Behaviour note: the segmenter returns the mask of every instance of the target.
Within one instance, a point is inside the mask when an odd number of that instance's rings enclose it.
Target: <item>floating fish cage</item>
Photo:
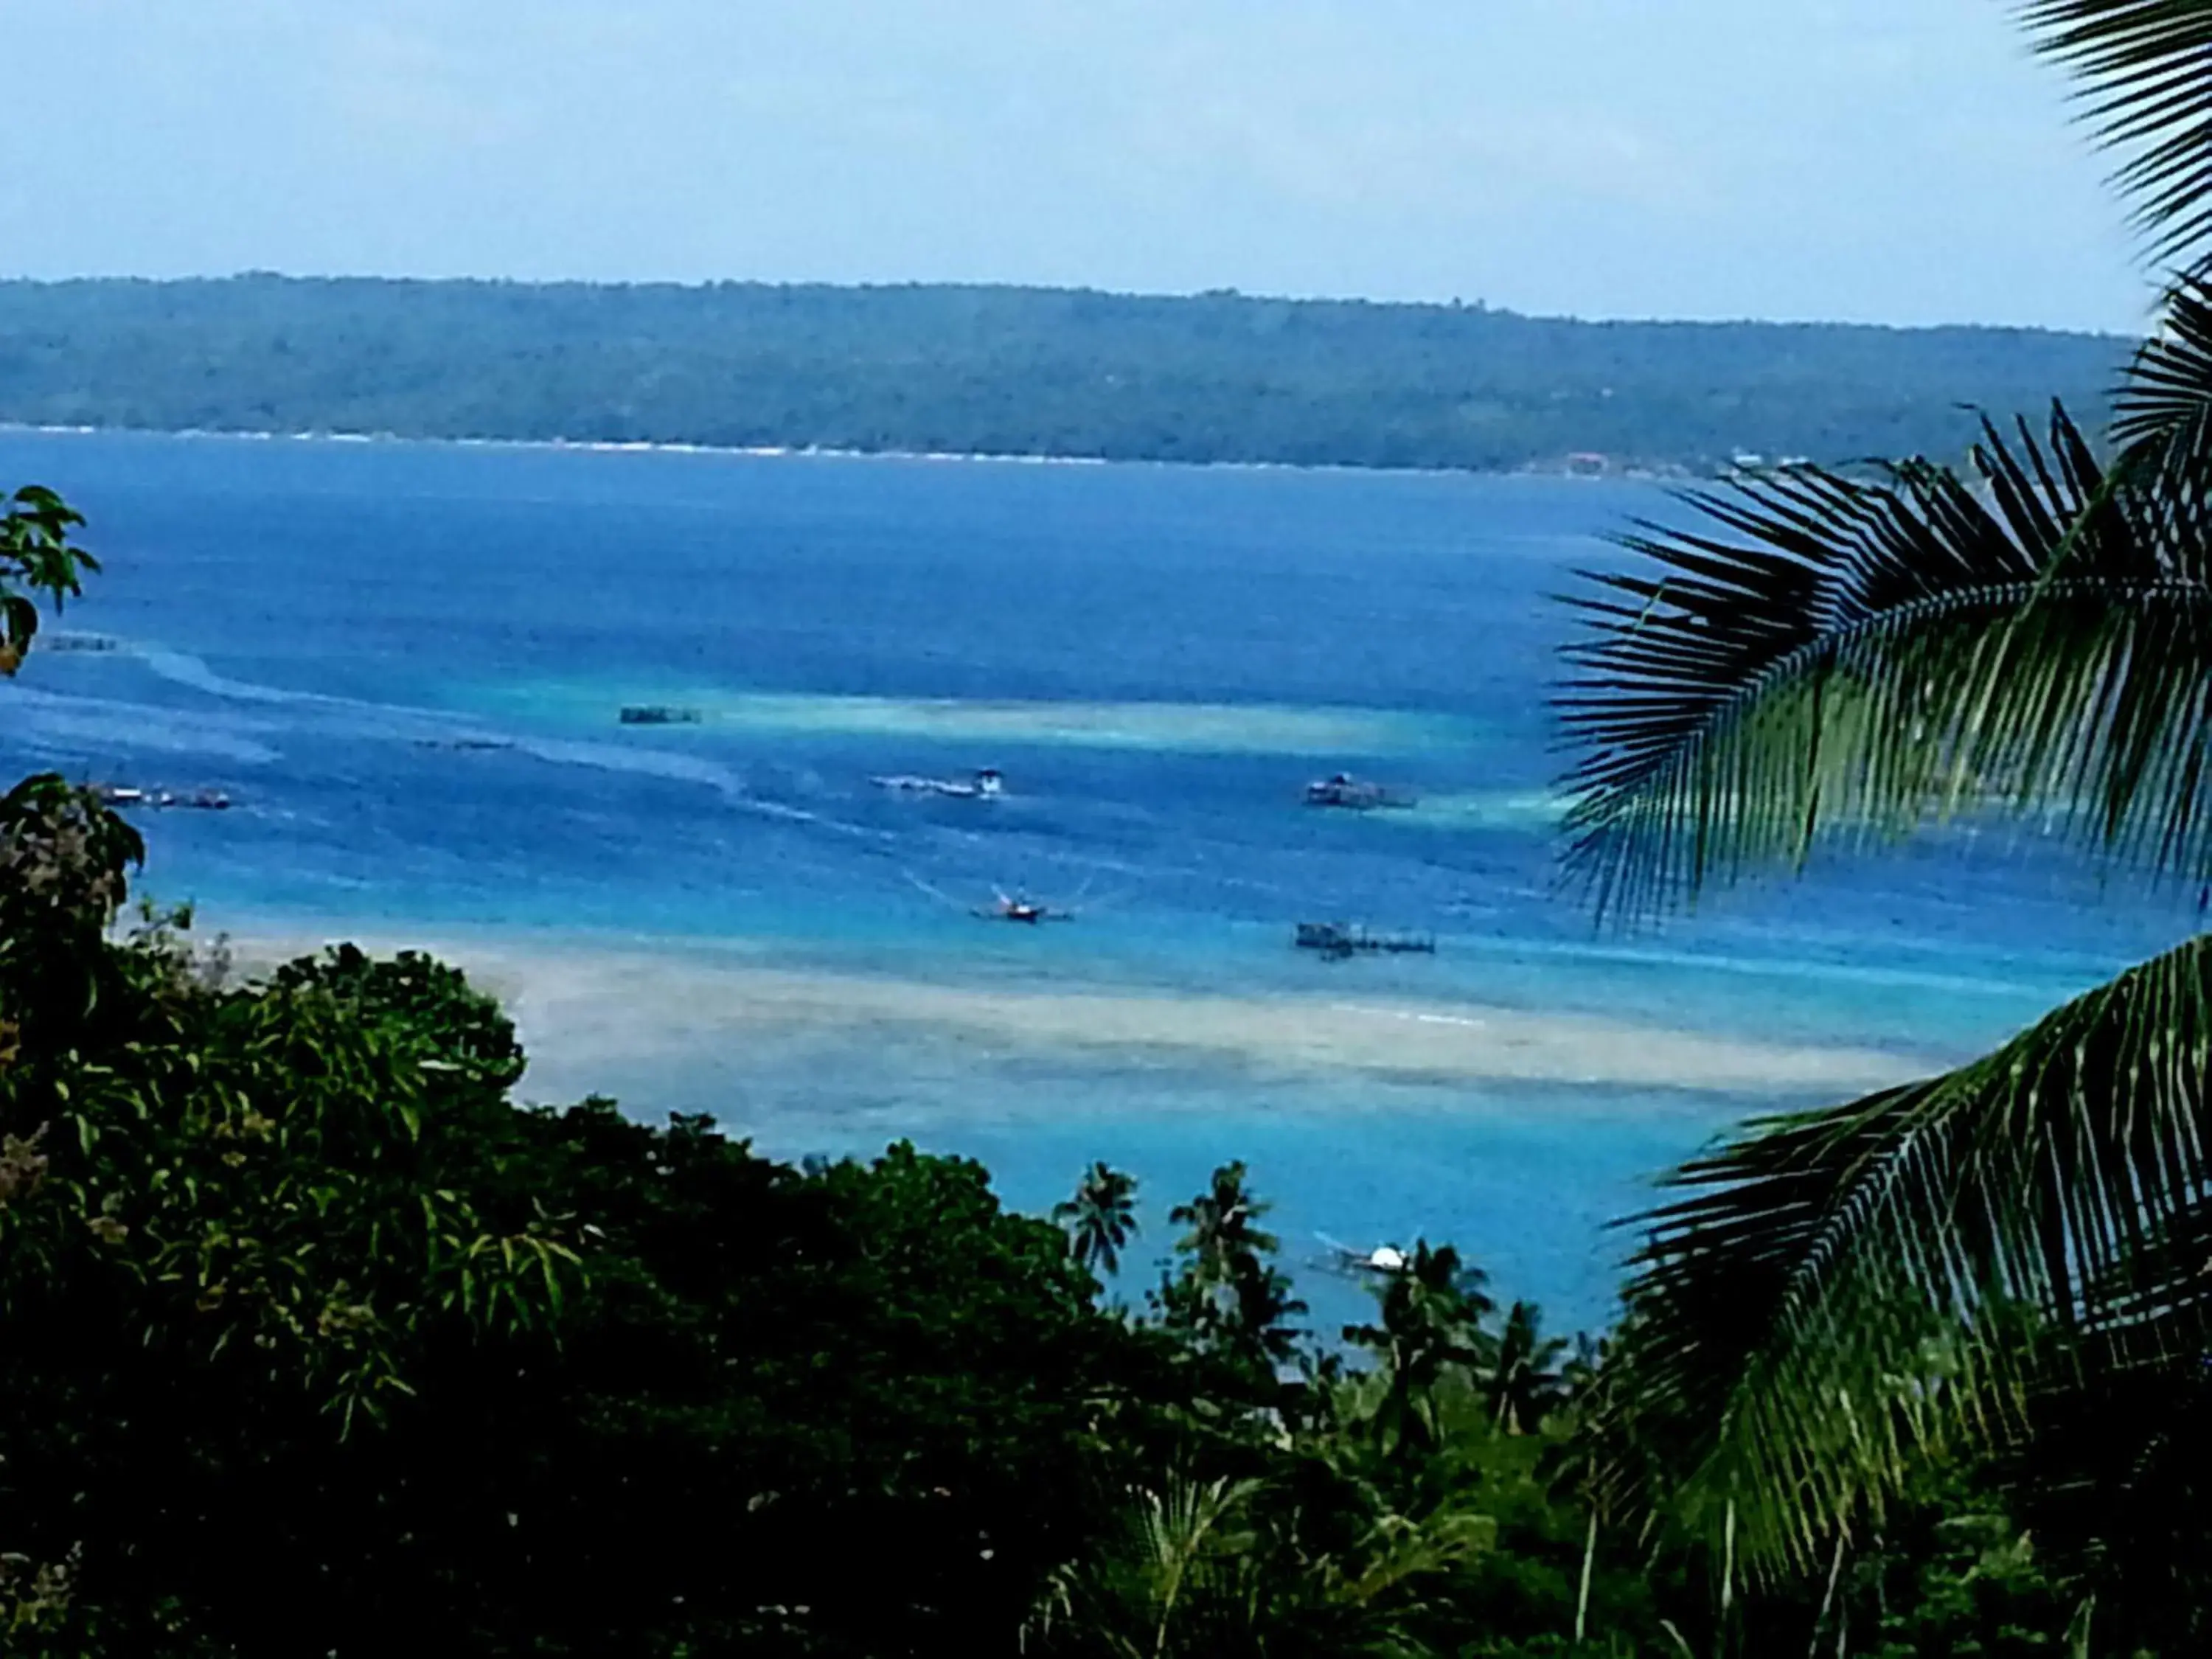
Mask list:
[[[1411,808],[1418,804],[1416,798],[1410,793],[1343,775],[1308,784],[1304,797],[1308,806],[1361,811]]]
[[[626,705],[620,709],[619,722],[627,726],[660,726],[699,724],[703,718],[699,709],[661,705]]]
[[[1437,937],[1427,933],[1377,932],[1346,924],[1310,922],[1298,924],[1294,940],[1297,948],[1317,952],[1330,959],[1340,960],[1366,954],[1437,954]]]

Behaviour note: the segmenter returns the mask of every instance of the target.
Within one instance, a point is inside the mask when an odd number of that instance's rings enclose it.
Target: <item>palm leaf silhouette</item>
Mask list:
[[[1916,1458],[1932,1448],[2014,1443],[2081,1380],[2200,1355],[2207,1334],[2205,1216],[2212,1167],[2205,1086],[2212,1054],[2212,941],[2196,940],[2061,1009],[2004,1048],[1960,1070],[1849,1104],[1772,1121],[1671,1177],[1686,1195],[1649,1217],[1609,1401],[1615,1431],[1664,1446],[1690,1511],[1711,1520],[1733,1505],[1746,1559],[1807,1566],[1860,1506],[1901,1488]],[[1653,1503],[1648,1465],[1625,1455],[1612,1462],[1614,1502]]]
[[[1650,562],[1643,570],[1601,574],[1575,600],[1589,623],[1558,704],[1582,758],[1571,775],[1569,871],[1605,912],[1645,915],[1760,864],[1803,862],[1823,839],[1866,842],[1972,808],[2002,807],[2078,832],[2092,846],[2151,869],[2202,878],[2212,860],[2201,803],[2212,656],[2212,545],[2201,515],[2130,469],[2107,472],[2065,411],[2053,409],[2045,442],[1985,423],[1968,478],[1920,460],[1891,465],[1866,482],[1815,467],[1784,471],[1686,496],[1704,521],[1685,531],[1643,525],[1624,542]]]
[[[2212,7],[2201,0],[2028,0],[2020,12],[2039,48],[2080,76],[2085,114],[2105,143],[2122,156],[2113,183],[2132,202],[2136,222],[2148,239],[2152,258],[2197,266],[2212,234],[2212,87],[2204,76],[2204,63],[2212,52]]]
[[[1868,847],[1956,817],[2003,817],[2121,866],[2197,885],[2212,878],[2206,747],[2212,738],[2212,0],[2032,0],[2021,9],[2039,46],[2081,76],[2088,117],[2122,155],[2118,178],[2157,258],[2179,263],[2163,323],[2117,392],[2110,457],[2060,408],[2039,431],[1987,422],[1962,470],[1911,459],[1845,472],[1810,467],[1744,477],[1687,495],[1687,527],[1644,524],[1624,538],[1641,568],[1600,575],[1576,598],[1585,622],[1559,703],[1577,758],[1565,870],[1604,916],[1648,920],[1763,866],[1801,866],[1825,847]],[[2156,1499],[2193,1492],[2192,1455],[2212,1447],[2212,939],[2195,939],[2061,1009],[1994,1054],[1948,1074],[1839,1106],[1767,1121],[1674,1176],[1674,1200],[1646,1218],[1622,1331],[1590,1401],[1595,1495],[1620,1508],[1676,1508],[1755,1572],[1810,1567],[1933,1448],[2029,1452],[2012,1466],[2042,1496],[2065,1495],[2076,1546],[2136,1572],[2139,1607],[2189,1582],[2171,1552],[2142,1547]]]

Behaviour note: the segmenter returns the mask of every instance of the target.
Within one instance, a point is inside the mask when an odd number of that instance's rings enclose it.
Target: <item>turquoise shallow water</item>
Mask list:
[[[150,887],[235,932],[469,940],[491,953],[690,952],[858,988],[851,1018],[672,1011],[665,978],[594,982],[658,1035],[644,1049],[596,1047],[561,1018],[538,1025],[533,1089],[617,1093],[638,1110],[706,1109],[777,1153],[867,1152],[895,1135],[983,1158],[1015,1203],[1042,1208],[1096,1156],[1136,1170],[1161,1211],[1224,1157],[1247,1158],[1296,1260],[1346,1241],[1447,1237],[1569,1319],[1601,1316],[1624,1240],[1601,1225],[1647,1196],[1639,1180],[1745,1113],[1820,1097],[1818,1087],[1515,1073],[1480,1060],[1378,1066],[1372,1053],[1272,1063],[1267,1035],[1299,1036],[1313,1006],[1480,1008],[1531,1024],[1563,1014],[1744,1044],[1877,1051],[1910,1066],[1961,1057],[2190,927],[2194,910],[2106,894],[2054,853],[1929,843],[1727,899],[1648,939],[1606,939],[1550,890],[1553,754],[1541,699],[1565,616],[1551,600],[1626,516],[1673,510],[1652,490],[1538,480],[625,453],[272,441],[0,434],[0,478],[52,483],[85,508],[108,571],[69,624],[115,636],[124,650],[46,655],[0,696],[0,767],[232,792],[236,811],[152,817]],[[1235,1039],[1089,1042],[1042,1015],[1068,995],[1139,1011],[1218,999]],[[1287,948],[1293,922],[1326,916],[1436,932],[1437,957],[1327,966]],[[1358,817],[1304,810],[1304,781],[1342,767],[1420,793],[1419,810]],[[888,794],[874,775],[957,775],[987,763],[1006,770],[1007,798],[989,805]],[[1024,931],[976,921],[969,910],[1016,889],[1079,912],[1072,923]],[[617,711],[638,702],[696,708],[696,726],[622,726]],[[1342,1292],[1314,1281],[1324,1316],[1348,1310]]]

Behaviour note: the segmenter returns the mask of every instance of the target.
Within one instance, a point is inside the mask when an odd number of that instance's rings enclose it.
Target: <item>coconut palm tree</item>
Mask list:
[[[1515,1300],[1498,1339],[1484,1380],[1496,1426],[1512,1435],[1532,1431],[1567,1400],[1567,1390],[1559,1363],[1571,1346],[1567,1340],[1543,1334],[1541,1309],[1527,1301]]]
[[[1170,1211],[1170,1221],[1188,1230],[1176,1247],[1193,1258],[1200,1278],[1210,1283],[1228,1283],[1234,1276],[1234,1264],[1242,1258],[1271,1255],[1279,1248],[1279,1239],[1259,1228],[1258,1222],[1273,1206],[1253,1197],[1246,1188],[1247,1168],[1240,1159],[1219,1167],[1212,1172],[1207,1190]]]
[[[1118,1271],[1120,1251],[1139,1231],[1133,1207],[1138,1184],[1134,1177],[1099,1160],[1084,1175],[1072,1200],[1054,1206],[1052,1218],[1069,1231],[1073,1254],[1079,1264],[1109,1276]]]
[[[1434,1391],[1445,1373],[1455,1366],[1472,1370],[1484,1365],[1496,1346],[1481,1326],[1495,1305],[1484,1290],[1487,1277],[1480,1269],[1465,1265],[1451,1245],[1432,1249],[1422,1239],[1402,1267],[1381,1275],[1376,1288],[1379,1324],[1344,1328],[1343,1340],[1376,1355],[1385,1382],[1376,1418],[1393,1450],[1411,1458],[1425,1454],[1439,1443],[1443,1435],[1436,1416]]]
[[[2108,458],[2062,409],[2035,427],[1986,422],[1963,471],[1911,459],[1864,472],[1790,468],[1691,494],[1691,528],[1638,527],[1625,539],[1642,567],[1595,579],[1560,708],[1579,753],[1565,865],[1602,915],[1650,918],[1753,871],[1967,817],[2003,813],[2193,893],[2212,883],[2212,0],[2035,0],[2022,11],[2039,45],[2075,70],[2157,258],[2178,268],[2158,336],[2142,348],[2118,394]],[[1604,1401],[1617,1504],[1677,1503],[1752,1568],[1806,1566],[1901,1486],[1929,1448],[2037,1445],[2045,1468],[2065,1463],[2081,1515],[2124,1515],[2143,1480],[2173,1471],[2160,1448],[2197,1437],[2212,1332],[2212,938],[2197,938],[2089,994],[1972,1066],[1839,1107],[1771,1121],[1672,1176],[1679,1199],[1650,1217]]]
[[[1247,1167],[1237,1160],[1215,1169],[1206,1190],[1170,1211],[1170,1221],[1188,1230],[1175,1246],[1186,1264],[1180,1276],[1164,1279],[1154,1299],[1167,1326],[1195,1335],[1203,1345],[1241,1360],[1255,1376],[1271,1378],[1296,1355],[1297,1330],[1289,1322],[1307,1310],[1292,1294],[1291,1280],[1272,1261],[1280,1241],[1258,1224],[1273,1206],[1255,1197],[1246,1188]]]

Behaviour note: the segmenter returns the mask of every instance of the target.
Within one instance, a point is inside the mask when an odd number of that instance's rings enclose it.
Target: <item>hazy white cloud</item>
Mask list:
[[[16,80],[0,140],[0,210],[16,230],[4,262],[23,273],[289,270],[683,278],[973,279],[1468,298],[1581,313],[1984,319],[2123,327],[2139,316],[2144,285],[2057,76],[2029,59],[1998,0],[1876,0],[1777,6],[1762,0],[4,0],[11,58],[40,69]]]

